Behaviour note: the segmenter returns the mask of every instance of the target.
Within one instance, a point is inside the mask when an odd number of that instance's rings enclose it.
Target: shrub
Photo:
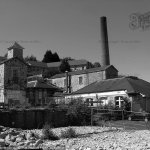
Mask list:
[[[69,128],[65,131],[61,131],[61,137],[64,138],[76,138],[77,136],[77,134],[73,128]]]
[[[83,102],[84,101],[80,98],[76,99],[71,99],[70,103],[68,105],[67,117],[68,125],[72,126],[73,125],[86,125],[90,123],[90,108],[88,108],[88,106]]]
[[[52,128],[49,124],[45,124],[43,127],[42,132],[42,138],[44,139],[53,140],[57,140],[60,138],[56,135],[55,134],[52,130]]]

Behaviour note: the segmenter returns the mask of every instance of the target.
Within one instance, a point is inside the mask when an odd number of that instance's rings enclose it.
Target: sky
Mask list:
[[[140,16],[150,12],[150,0],[0,0],[0,55],[3,56],[7,52],[7,48],[15,41],[25,48],[23,57],[33,55],[39,60],[41,61],[47,49],[57,53],[62,58],[67,57],[71,57],[75,59],[85,59],[92,62],[92,63],[100,61],[100,51],[101,47],[100,30],[100,16],[107,16],[107,23],[109,43],[110,63],[118,69],[119,74],[136,76],[150,82],[150,26],[143,30],[140,25],[138,28],[131,29],[130,24],[134,21],[131,17],[134,13],[138,13]],[[145,22],[150,24],[150,21]]]

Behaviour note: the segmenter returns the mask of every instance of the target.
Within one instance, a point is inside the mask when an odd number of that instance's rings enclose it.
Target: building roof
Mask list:
[[[46,63],[38,61],[27,61],[27,63],[31,66],[42,67],[55,68],[59,68],[59,67],[61,64],[61,62],[56,62]],[[71,60],[67,62],[70,64],[68,65],[73,66],[79,66],[82,65],[80,66],[85,65],[89,62],[85,60]]]
[[[85,70],[81,70],[70,72],[68,72],[68,75],[77,75],[90,73],[95,72],[103,71],[111,67],[112,67],[117,71],[118,71],[113,65],[110,65],[101,67],[87,69]],[[57,74],[51,77],[51,79],[60,78],[65,77],[65,73],[61,73],[63,74]]]
[[[47,64],[43,62],[37,61],[27,61],[26,64],[27,62],[29,66],[33,66],[38,67],[47,68]]]
[[[52,63],[47,63],[47,66],[50,67],[59,67],[61,64],[61,62],[50,62]]]
[[[28,66],[28,65],[24,60],[17,57],[14,57],[9,59],[5,59],[2,61],[0,61],[0,64],[2,64],[14,59],[17,59],[22,62],[26,65]]]
[[[0,62],[1,62],[7,59],[7,58],[0,56]]]
[[[35,81],[31,81],[27,83],[27,88],[34,88],[47,89],[52,89],[57,91],[61,91],[61,89],[54,85],[49,83],[47,83],[41,80],[33,80]]]
[[[128,95],[129,94],[134,93],[140,93],[146,96],[150,97],[150,83],[141,79],[137,78],[138,77],[133,77],[129,76],[129,77],[118,78],[102,80],[103,81],[97,81],[77,91],[71,94],[74,94],[72,95],[82,94],[93,93],[97,93],[113,91],[127,90]]]
[[[68,61],[68,62],[70,66],[74,66],[87,65],[88,61],[86,60],[80,59],[82,60],[72,60]]]
[[[15,49],[25,49],[23,47],[16,42],[13,44],[13,45],[8,48],[8,50]]]

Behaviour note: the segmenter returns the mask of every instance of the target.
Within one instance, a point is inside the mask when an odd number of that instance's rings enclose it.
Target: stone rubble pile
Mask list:
[[[44,150],[144,150],[148,149],[150,150],[150,131],[148,130],[126,130],[114,128],[104,127],[96,127],[92,126],[78,127],[72,127],[76,132],[79,136],[76,138],[59,138],[61,139],[55,141],[47,140],[42,139],[42,130],[38,129],[39,130],[25,130],[10,128],[0,126],[0,147],[17,148],[15,149],[28,148],[40,148]],[[66,127],[62,128],[57,128],[53,129],[54,133],[58,136],[60,137],[61,133],[62,130],[66,130],[68,128]]]

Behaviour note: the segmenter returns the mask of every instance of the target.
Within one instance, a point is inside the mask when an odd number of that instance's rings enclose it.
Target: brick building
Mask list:
[[[99,68],[94,68],[83,70],[82,70],[71,72],[60,74],[55,75],[49,79],[50,82],[61,88],[64,88],[68,94],[69,93],[70,93],[78,90],[96,81],[107,79],[114,78],[118,77],[118,70],[112,65],[107,65],[109,66],[97,67]]]

